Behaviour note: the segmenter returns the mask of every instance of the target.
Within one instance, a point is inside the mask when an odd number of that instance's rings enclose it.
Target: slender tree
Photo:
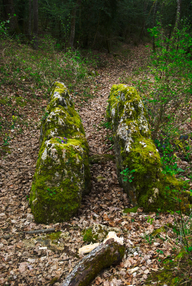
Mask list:
[[[28,29],[28,36],[30,41],[31,41],[32,27],[32,4],[31,0],[29,0],[29,14]]]
[[[157,10],[157,6],[158,0],[155,0],[153,4],[154,5],[153,14],[153,26],[155,26],[156,16]],[[156,49],[155,42],[155,38],[153,35],[153,51],[154,53]]]
[[[74,6],[71,13],[71,29],[69,43],[70,47],[73,48],[74,46],[75,33],[76,19],[76,15],[77,9],[80,5],[81,4],[81,0],[77,0],[75,4],[74,2]]]
[[[33,0],[33,7],[34,23],[34,32],[33,30],[34,36],[34,49],[38,49],[38,0]]]
[[[179,24],[180,18],[181,3],[181,0],[177,0],[177,9],[176,18],[175,25],[175,29],[177,29]]]

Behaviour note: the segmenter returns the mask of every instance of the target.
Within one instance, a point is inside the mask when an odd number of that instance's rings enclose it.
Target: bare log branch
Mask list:
[[[47,229],[43,229],[28,231],[23,232],[26,234],[33,234],[44,233],[55,232],[55,228],[51,228]]]
[[[79,262],[61,285],[62,286],[87,286],[97,275],[103,269],[115,264],[118,264],[122,259],[124,255],[125,249],[125,247],[117,242],[112,238],[105,241],[107,242],[102,243],[97,247],[93,250]]]

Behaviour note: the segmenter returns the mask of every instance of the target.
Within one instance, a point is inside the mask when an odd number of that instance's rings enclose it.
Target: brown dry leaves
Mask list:
[[[25,128],[25,131],[11,140],[11,153],[2,159],[0,165],[1,178],[0,183],[1,190],[0,197],[0,285],[59,285],[70,272],[81,257],[77,255],[78,249],[85,245],[81,231],[96,224],[101,224],[116,230],[117,234],[124,237],[127,250],[126,254],[120,265],[106,270],[93,281],[91,285],[117,286],[124,285],[144,285],[144,281],[152,270],[157,271],[160,261],[170,254],[172,249],[176,244],[175,236],[171,229],[167,228],[165,233],[161,233],[155,239],[151,235],[153,231],[168,223],[173,223],[173,217],[169,215],[161,215],[157,218],[155,213],[146,215],[140,209],[137,213],[123,214],[122,210],[130,206],[126,195],[120,187],[117,180],[115,163],[111,161],[104,163],[91,165],[92,183],[92,192],[84,198],[77,217],[72,218],[69,222],[49,225],[39,225],[35,223],[29,207],[27,199],[29,195],[38,153],[39,130],[37,130],[35,118],[39,117],[38,113],[42,115],[40,104],[46,106],[47,102],[43,99],[39,99],[39,107],[27,107],[25,111],[31,123],[31,128]],[[85,130],[90,149],[90,155],[97,154],[113,154],[111,143],[106,137],[111,136],[109,131],[100,124],[105,120],[105,112],[107,104],[107,100],[112,84],[119,83],[119,78],[125,70],[127,75],[131,73],[135,65],[144,58],[145,50],[142,46],[133,50],[134,56],[127,61],[116,60],[113,56],[102,55],[108,62],[108,67],[98,70],[99,74],[97,78],[99,87],[94,99],[81,103],[74,97],[76,101],[76,107],[79,111]],[[38,229],[53,228],[61,232],[60,238],[52,241],[47,234],[25,234],[24,231]]]

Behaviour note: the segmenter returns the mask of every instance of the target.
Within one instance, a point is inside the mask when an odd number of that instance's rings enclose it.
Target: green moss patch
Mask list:
[[[18,105],[22,107],[26,106],[27,103],[26,103],[25,99],[21,98],[23,97],[16,97],[16,100],[15,98],[17,105]]]
[[[5,153],[11,154],[11,148],[7,146],[1,146],[0,148],[0,152],[1,150]]]
[[[145,109],[141,99],[135,88],[120,84],[112,87],[108,102],[107,113],[108,120],[112,125],[116,158],[118,179],[120,184],[128,195],[133,206],[142,207],[145,212],[162,210],[161,211],[173,210],[174,211],[180,209],[185,212],[189,212],[190,206],[189,195],[185,192],[181,191],[185,188],[185,183],[176,179],[174,176],[169,176],[162,173],[162,165],[159,153],[154,143],[151,138],[151,134],[148,123]]]
[[[93,226],[89,228],[83,230],[82,232],[83,238],[83,240],[88,243],[102,242],[107,236],[110,231],[120,232],[120,229],[100,224],[93,224]]]
[[[93,243],[97,241],[98,237],[98,235],[96,234],[94,235],[92,231],[92,228],[89,228],[83,231],[83,241],[89,243]]]
[[[59,282],[59,277],[55,277],[50,281],[50,285],[54,285],[58,280]]]
[[[51,100],[45,114],[48,114],[42,119],[41,134],[41,146],[37,162],[36,169],[32,185],[30,199],[30,205],[36,222],[41,223],[59,222],[69,220],[71,216],[75,215],[81,203],[82,195],[89,193],[90,189],[90,176],[88,156],[88,146],[82,124],[79,116],[75,110],[69,94],[64,84],[56,82],[51,92]]]
[[[162,265],[161,269],[156,272],[152,272],[145,283],[145,285],[150,285],[154,284],[155,285],[162,286],[166,285],[173,286],[187,285],[188,286],[192,285],[192,275],[191,277],[192,269],[192,255],[184,250],[182,250],[175,257],[167,258],[162,264]]]
[[[61,231],[58,232],[54,232],[46,236],[52,240],[52,242],[57,241],[58,241],[61,235]]]
[[[137,213],[137,211],[139,207],[137,206],[132,208],[127,208],[122,211],[125,213]]]

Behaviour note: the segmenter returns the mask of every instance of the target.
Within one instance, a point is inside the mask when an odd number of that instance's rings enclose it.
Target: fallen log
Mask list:
[[[28,231],[24,231],[25,234],[33,234],[44,233],[55,232],[55,228],[50,228],[48,229],[41,229]]]
[[[109,267],[109,266],[118,264],[122,259],[124,255],[125,251],[125,246],[120,243],[113,238],[108,238],[110,239],[106,240],[93,250],[79,262],[65,280],[60,286],[88,286],[91,281],[97,276],[102,269]]]
[[[27,231],[20,232],[16,232],[13,234],[9,234],[2,236],[0,236],[0,238],[8,239],[13,236],[17,235],[32,234],[46,233],[50,233],[55,232],[55,228],[51,228],[47,229],[42,229]]]

